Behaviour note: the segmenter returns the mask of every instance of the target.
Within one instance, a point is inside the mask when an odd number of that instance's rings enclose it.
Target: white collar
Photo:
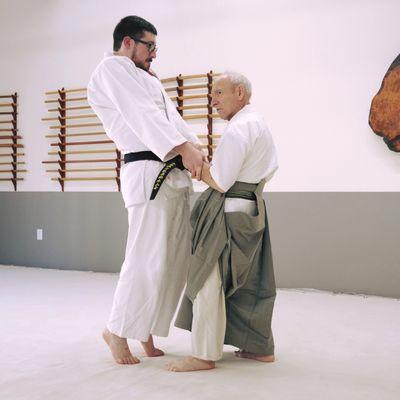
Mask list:
[[[242,108],[233,116],[229,122],[231,122],[236,119],[245,114],[252,111],[253,109],[251,105],[252,104],[247,104]]]

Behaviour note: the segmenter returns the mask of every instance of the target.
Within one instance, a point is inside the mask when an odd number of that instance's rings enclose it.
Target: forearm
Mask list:
[[[211,173],[210,172],[210,164],[206,163],[203,163],[201,178],[202,181],[212,188],[222,193],[224,193],[224,190],[219,187],[212,177]]]

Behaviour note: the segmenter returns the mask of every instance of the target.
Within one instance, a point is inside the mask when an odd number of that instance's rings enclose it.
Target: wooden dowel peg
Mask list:
[[[63,178],[51,178],[51,180],[56,181],[60,181],[58,180],[65,181],[93,181],[108,180],[112,180],[119,179],[116,177],[75,177],[77,178],[69,177],[65,177]]]
[[[85,169],[50,169],[45,171],[48,172],[62,172],[66,173],[85,172],[110,172],[118,170],[120,170],[120,168],[87,168]]]
[[[94,126],[103,126],[103,124],[101,123],[88,123],[86,124],[81,124],[67,125],[55,126],[51,126],[48,128],[53,129],[59,129],[76,128]]]
[[[86,141],[78,142],[74,142],[56,143],[51,143],[51,146],[58,146],[62,145],[62,146],[81,145],[85,145],[104,144],[109,144],[114,142],[111,140],[104,140],[102,141],[90,141],[84,142]]]
[[[17,122],[13,120],[8,120],[6,121],[0,121],[0,124],[9,124]]]
[[[165,88],[165,91],[168,92],[180,90],[190,90],[207,88],[210,86],[207,84],[200,84],[198,85],[189,85],[185,86],[171,87]]]
[[[16,165],[22,165],[26,163],[24,162],[15,162],[17,163],[13,162],[2,162],[4,163],[0,163],[0,165],[11,165],[9,164]]]
[[[16,178],[18,179],[10,178],[0,178],[0,181],[21,181],[25,179],[22,178]]]
[[[4,104],[0,104],[0,107],[12,107],[17,105],[14,103],[2,103]]]
[[[112,150],[94,150],[74,151],[56,151],[48,152],[48,155],[56,155],[60,154],[64,155],[73,154],[94,154],[111,153],[115,153],[116,150],[114,149],[110,149]]]
[[[14,169],[10,170],[0,170],[0,173],[9,173],[18,172],[16,173],[22,172],[20,173],[25,172],[27,172],[27,170],[19,170]]]
[[[208,117],[213,118],[220,118],[218,114],[195,114],[191,115],[184,115],[182,118],[185,120],[197,119],[208,118]]]
[[[73,137],[86,136],[90,136],[103,135],[107,133],[105,132],[88,132],[84,133],[66,134],[58,134],[50,135],[46,135],[46,138],[50,138],[65,137]]]
[[[5,147],[18,148],[22,148],[25,147],[21,144],[0,144],[0,147]]]
[[[180,76],[180,79],[185,80],[192,79],[207,78],[208,76],[208,74],[198,74],[196,75],[192,75]],[[214,77],[215,76],[221,75],[221,73],[211,73],[213,74],[209,74]]]
[[[62,93],[69,93],[82,92],[86,92],[87,89],[85,88],[79,88],[77,89],[70,89],[66,90],[54,91],[45,92],[45,95],[50,95]]]
[[[199,138],[221,138],[222,136],[223,135],[214,134],[210,135],[204,134],[200,134],[196,136]]]
[[[177,96],[169,98],[173,101],[182,100],[196,99],[205,98],[207,98],[211,96],[208,94],[201,94],[197,95],[191,95]]]
[[[63,99],[63,102],[79,101],[83,101],[87,100],[87,97],[80,97],[76,98],[69,98]],[[45,100],[45,103],[59,103],[59,100],[57,99],[53,100]]]
[[[195,105],[178,106],[177,109],[179,111],[195,109],[201,109],[208,108],[208,105],[206,104],[193,104]]]
[[[64,120],[74,119],[93,118],[98,118],[96,114],[87,114],[85,115],[79,115],[60,117],[54,117],[42,118],[42,121],[58,121],[59,119]]]
[[[185,76],[179,75],[179,79],[183,80],[192,79],[206,78],[209,76],[206,74],[199,74],[195,75],[187,75]],[[161,79],[161,83],[176,82],[177,77],[171,77],[173,78],[169,78]],[[214,77],[215,76],[221,75],[221,73],[211,73],[213,74],[209,74]]]
[[[5,157],[20,156],[25,156],[25,153],[13,153],[1,154],[0,152],[0,157]]]
[[[22,137],[18,135],[15,136],[11,135],[6,135],[4,136],[0,136],[0,139],[14,139],[14,138],[18,139],[22,139]]]
[[[68,111],[79,110],[90,109],[92,108],[88,105],[89,106],[82,106],[72,107],[58,108],[52,109],[48,109],[48,112],[53,112]]]
[[[172,77],[174,78],[169,78],[161,79],[161,83],[176,82],[176,77]]]
[[[43,164],[58,164],[79,163],[94,163],[92,162],[98,163],[102,163],[111,162],[115,163],[119,160],[115,159],[88,159],[84,160],[66,160],[62,162],[58,161],[42,161]],[[118,161],[123,161],[122,159]]]

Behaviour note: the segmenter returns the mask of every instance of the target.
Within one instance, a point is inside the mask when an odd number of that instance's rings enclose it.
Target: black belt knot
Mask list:
[[[127,163],[144,160],[152,160],[162,162],[165,164],[164,166],[158,175],[153,187],[151,195],[149,200],[153,200],[156,196],[162,184],[165,180],[170,172],[175,168],[182,170],[186,169],[185,168],[182,161],[182,157],[179,155],[170,160],[163,162],[157,155],[150,151],[141,151],[143,152],[128,153],[124,155],[124,162]]]

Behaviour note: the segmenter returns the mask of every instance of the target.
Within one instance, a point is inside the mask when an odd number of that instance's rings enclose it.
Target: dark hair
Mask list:
[[[120,21],[115,28],[113,34],[113,50],[117,52],[120,48],[124,37],[129,36],[133,36],[139,39],[143,37],[145,31],[150,32],[157,36],[157,31],[155,27],[151,23],[140,17],[136,16],[127,16]]]

